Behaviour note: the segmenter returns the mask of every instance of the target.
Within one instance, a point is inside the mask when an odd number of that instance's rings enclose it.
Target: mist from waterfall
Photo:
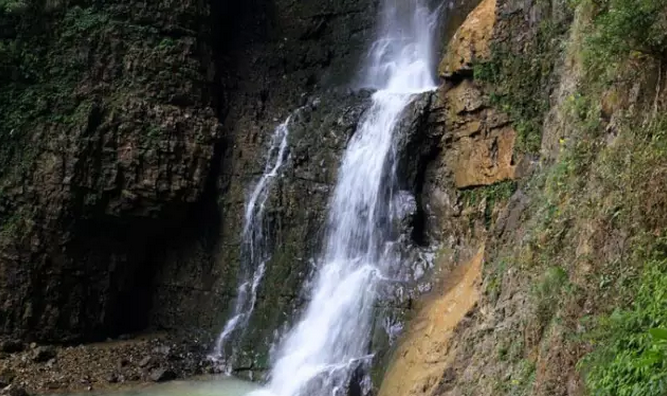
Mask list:
[[[417,94],[434,89],[436,85],[432,71],[434,42],[437,14],[423,0],[383,0],[377,38],[369,50],[367,61],[361,73],[362,85],[375,89],[370,107],[365,113],[344,154],[338,173],[338,180],[330,203],[325,244],[312,287],[309,302],[297,323],[279,346],[276,360],[265,389],[257,392],[265,395],[282,396],[343,395],[353,377],[362,372],[372,356],[369,346],[373,312],[378,286],[398,260],[390,247],[396,208],[392,207],[396,186],[396,150],[394,132],[406,108]]]

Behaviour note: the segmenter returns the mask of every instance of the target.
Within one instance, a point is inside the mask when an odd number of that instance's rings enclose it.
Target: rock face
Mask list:
[[[202,199],[222,132],[211,98],[216,88],[212,78],[216,67],[211,61],[211,32],[199,29],[211,16],[209,6],[199,3],[139,3],[122,1],[100,5],[85,2],[73,7],[62,3],[46,6],[38,2],[25,2],[25,8],[2,9],[3,49],[13,61],[9,73],[3,72],[0,137],[2,141],[0,181],[0,216],[2,227],[0,238],[0,297],[1,301],[0,328],[4,333],[36,340],[64,340],[80,338],[97,338],[145,327],[147,282],[152,264],[151,252],[170,228],[178,226],[190,208]],[[27,26],[39,27],[31,32]]]
[[[483,0],[467,17],[449,42],[446,53],[441,62],[439,68],[440,75],[448,78],[455,75],[472,71],[473,63],[486,60],[490,57],[491,53],[489,44],[493,34],[493,30],[496,20],[496,0]]]
[[[488,106],[479,87],[469,79],[463,79],[462,81],[444,93],[444,101],[446,105],[446,128],[451,134],[453,150],[449,153],[447,160],[449,168],[453,170],[456,187],[461,188],[492,184],[507,179],[512,179],[515,173],[514,152],[514,145],[516,134],[511,124],[508,116]]]
[[[310,271],[309,261],[317,250],[326,207],[341,152],[364,109],[368,94],[346,92],[373,31],[376,3],[371,1],[235,2],[112,1],[44,4],[27,0],[19,6],[0,9],[0,97],[0,334],[31,341],[97,340],[150,327],[182,332],[202,328],[214,333],[223,326],[229,305],[236,293],[245,192],[261,172],[267,145],[274,128],[296,109],[302,107],[290,128],[290,161],[267,201],[268,227],[274,252],[259,297],[250,332],[239,342],[250,358],[239,357],[239,369],[264,364],[274,332],[300,303],[300,285]]]
[[[441,101],[444,107],[443,119],[447,133],[446,137],[447,155],[443,166],[452,171],[456,188],[463,188],[493,184],[502,180],[515,178],[514,147],[516,134],[507,115],[490,106],[489,100],[478,83],[472,78],[472,65],[490,59],[490,45],[496,20],[496,0],[484,0],[471,12],[450,40],[439,68],[440,75],[447,83],[440,88]]]
[[[237,294],[244,207],[247,194],[262,174],[266,154],[274,129],[292,113],[293,119],[289,126],[289,160],[282,166],[282,176],[274,182],[266,203],[266,233],[272,255],[258,293],[257,303],[246,332],[228,344],[228,355],[234,346],[242,352],[233,358],[235,369],[240,373],[262,370],[268,364],[269,350],[279,330],[285,326],[296,308],[304,304],[301,285],[311,272],[313,259],[318,251],[326,216],[326,208],[342,151],[366,106],[368,94],[347,92],[346,85],[351,82],[374,26],[375,4],[370,1],[313,1],[297,2],[279,1],[271,10],[257,4],[258,27],[256,32],[243,30],[230,46],[227,56],[235,62],[220,78],[226,88],[226,113],[223,124],[225,149],[221,157],[216,182],[216,198],[184,227],[177,238],[180,244],[163,252],[163,263],[156,273],[151,322],[163,328],[206,328],[220,330],[229,316],[230,303]]]
[[[433,292],[415,304],[414,314],[400,337],[384,376],[379,395],[459,396],[464,395],[555,395],[618,394],[642,388],[649,394],[662,367],[648,368],[649,376],[618,379],[619,356],[639,356],[630,363],[641,365],[641,353],[653,344],[630,345],[629,339],[647,337],[645,328],[625,330],[638,314],[664,324],[657,314],[646,314],[655,303],[653,293],[644,307],[638,307],[636,290],[646,290],[665,274],[663,232],[666,219],[664,186],[666,167],[664,123],[659,115],[666,103],[662,57],[634,60],[634,54],[621,54],[618,67],[608,68],[604,60],[588,58],[592,39],[609,27],[600,21],[618,11],[614,7],[594,12],[581,3],[574,11],[561,1],[484,0],[450,41],[441,68],[442,84],[432,108],[433,130],[440,128],[438,146],[431,161],[427,161],[421,195],[425,235],[437,241],[436,278],[452,281],[433,284]],[[624,268],[633,268],[637,275],[626,281]],[[616,31],[610,34],[621,43],[628,38]],[[652,141],[641,141],[644,132]]]
[[[396,358],[391,362],[379,392],[379,396],[390,396],[399,395],[412,396],[433,394],[448,363],[443,357],[446,353],[455,329],[477,302],[479,298],[479,284],[484,251],[480,249],[469,262],[463,264],[452,274],[448,274],[448,279],[441,279],[435,292],[418,308],[416,316],[410,320],[410,326],[403,336],[405,341],[401,343],[396,352]]]
[[[237,292],[244,207],[248,190],[259,177],[274,128],[290,115],[289,156],[266,201],[266,232],[271,254],[247,331],[230,341],[226,351],[237,374],[261,372],[268,366],[270,348],[305,302],[302,286],[311,273],[326,222],[326,210],[342,152],[369,103],[368,91],[348,92],[373,33],[377,2],[371,0],[237,1],[173,1],[41,2],[26,0],[0,11],[0,194],[0,335],[22,340],[60,342],[99,340],[149,328],[189,334],[202,330],[210,336],[222,328]],[[401,224],[400,248],[414,265],[399,274],[406,284],[386,291],[386,299],[379,303],[372,347],[384,361],[402,320],[419,294],[431,287],[424,274],[432,270],[425,247],[434,240],[451,249],[467,243],[458,189],[491,184],[515,177],[513,154],[515,134],[506,116],[490,106],[484,92],[471,77],[471,64],[489,55],[488,41],[495,22],[495,1],[485,0],[454,36],[441,70],[447,83],[439,92],[420,95],[407,111],[397,134],[401,196],[407,209]],[[127,369],[101,371],[94,381],[160,380],[202,372],[143,355]],[[55,362],[35,362],[42,365],[81,357],[60,351]],[[461,1],[460,10],[473,8],[475,1]],[[454,12],[449,29],[458,21]],[[196,358],[204,356],[199,344]]]
[[[163,382],[170,381],[176,378],[176,374],[172,371],[170,369],[164,368],[159,368],[154,370],[150,373],[150,377],[151,381],[156,382]]]

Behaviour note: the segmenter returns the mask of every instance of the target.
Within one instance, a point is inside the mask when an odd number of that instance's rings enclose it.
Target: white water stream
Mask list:
[[[395,145],[394,132],[404,110],[416,94],[433,89],[436,85],[431,69],[434,31],[437,17],[422,0],[383,0],[378,38],[369,51],[368,62],[364,69],[363,85],[377,89],[372,98],[372,104],[365,114],[349,143],[340,166],[336,188],[330,204],[326,244],[311,292],[310,300],[300,319],[281,344],[267,386],[257,394],[277,396],[343,395],[356,370],[363,368],[370,358],[369,342],[374,304],[379,284],[397,260],[388,245],[395,210],[391,207],[395,190]]]
[[[268,152],[263,174],[248,197],[245,207],[241,257],[243,261],[241,266],[236,300],[232,314],[218,337],[211,358],[227,366],[227,370],[231,369],[227,363],[229,356],[225,356],[225,349],[226,343],[235,332],[243,330],[247,325],[256,303],[257,289],[263,277],[270,255],[264,233],[264,215],[265,206],[273,180],[277,177],[286,158],[289,130],[289,125],[293,115],[290,115],[285,121],[276,127]]]

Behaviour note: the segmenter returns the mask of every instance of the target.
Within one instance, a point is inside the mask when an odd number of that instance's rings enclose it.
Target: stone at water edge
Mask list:
[[[117,383],[119,382],[119,378],[118,374],[114,373],[110,373],[106,378],[107,382],[112,383]]]
[[[147,356],[141,360],[138,364],[138,366],[143,368],[144,367],[148,366],[151,362],[152,361],[152,357],[151,356]]]
[[[0,396],[29,396],[29,393],[23,388],[14,385],[10,385],[3,388],[0,392]]]
[[[160,368],[153,370],[150,374],[150,380],[154,382],[163,382],[170,381],[176,379],[176,375],[172,370],[164,368]]]

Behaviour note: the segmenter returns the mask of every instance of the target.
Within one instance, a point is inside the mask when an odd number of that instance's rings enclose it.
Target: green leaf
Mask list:
[[[654,328],[649,330],[649,332],[654,339],[657,340],[667,340],[667,329],[661,328]]]

